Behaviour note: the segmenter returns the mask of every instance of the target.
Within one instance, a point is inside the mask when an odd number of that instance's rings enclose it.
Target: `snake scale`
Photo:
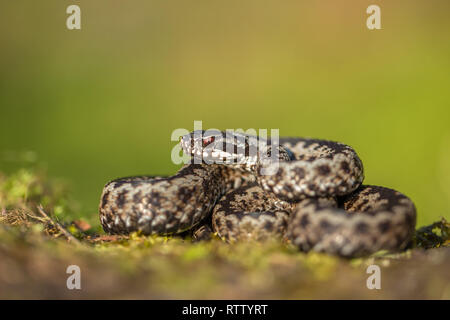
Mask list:
[[[199,239],[209,238],[213,232],[228,242],[240,241],[249,239],[258,240],[278,238],[291,243],[302,251],[318,251],[346,257],[364,256],[380,250],[398,251],[406,248],[410,242],[415,229],[416,210],[412,201],[400,192],[380,186],[362,185],[364,172],[361,160],[351,147],[341,143],[323,140],[299,138],[280,138],[277,144],[268,139],[237,132],[207,131],[195,131],[182,137],[180,143],[184,153],[190,156],[192,160],[171,177],[140,176],[115,179],[104,186],[99,208],[100,220],[104,230],[111,234],[127,234],[136,230],[146,235],[155,234],[164,235],[181,233],[190,229],[194,238]]]

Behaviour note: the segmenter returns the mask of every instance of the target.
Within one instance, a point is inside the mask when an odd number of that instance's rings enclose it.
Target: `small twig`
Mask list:
[[[45,212],[41,204],[37,208],[40,214],[46,218],[50,223],[58,229],[59,229],[62,234],[67,238],[69,242],[74,242],[72,243],[80,244],[80,241],[76,238],[62,226],[62,225],[50,218],[50,216],[46,213]]]

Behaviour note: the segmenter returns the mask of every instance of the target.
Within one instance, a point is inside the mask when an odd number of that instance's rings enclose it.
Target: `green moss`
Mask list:
[[[419,228],[416,232],[415,237],[415,243],[418,248],[424,248],[426,249],[442,247],[442,246],[446,247],[450,246],[450,223],[446,219],[442,217],[441,220],[434,223],[430,225]]]

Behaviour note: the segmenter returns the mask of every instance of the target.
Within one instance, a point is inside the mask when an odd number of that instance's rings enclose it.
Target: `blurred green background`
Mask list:
[[[170,152],[174,145],[170,140],[171,132],[177,128],[193,129],[193,120],[203,120],[203,128],[280,128],[280,135],[316,137],[346,142],[357,150],[365,165],[367,183],[395,188],[412,198],[418,209],[418,225],[427,224],[450,212],[450,2],[438,0],[428,1],[236,1],[202,0],[198,1],[98,0],[94,1],[44,0],[1,1],[0,13],[0,170],[12,171],[23,161],[36,162],[46,167],[51,176],[64,178],[70,184],[74,197],[82,204],[81,213],[96,220],[98,200],[104,183],[119,176],[147,173],[173,173],[178,168],[170,162]],[[369,31],[366,27],[366,7],[374,3],[381,7],[382,30]],[[71,3],[81,6],[82,29],[70,31],[66,27],[66,9]]]

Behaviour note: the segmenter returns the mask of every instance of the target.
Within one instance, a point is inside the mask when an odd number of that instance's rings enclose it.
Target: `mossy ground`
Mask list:
[[[276,242],[227,244],[218,239],[197,243],[178,237],[149,237],[133,234],[128,237],[106,236],[95,221],[98,217],[82,217],[75,203],[68,198],[67,193],[60,182],[51,180],[35,170],[23,169],[9,175],[0,174],[0,298],[139,298],[164,299],[168,298],[233,299],[326,299],[341,298],[362,299],[419,298],[450,299],[450,224],[444,219],[430,226],[417,229],[414,247],[403,253],[391,254],[380,252],[368,258],[347,260],[316,253],[301,253],[289,245]],[[373,263],[381,267],[381,290],[369,290],[366,285],[367,277],[366,268]],[[78,265],[81,269],[81,290],[68,290],[66,286],[67,275],[66,270],[69,265]],[[42,215],[37,208],[40,203],[50,219]],[[70,232],[69,238],[63,231]]]

